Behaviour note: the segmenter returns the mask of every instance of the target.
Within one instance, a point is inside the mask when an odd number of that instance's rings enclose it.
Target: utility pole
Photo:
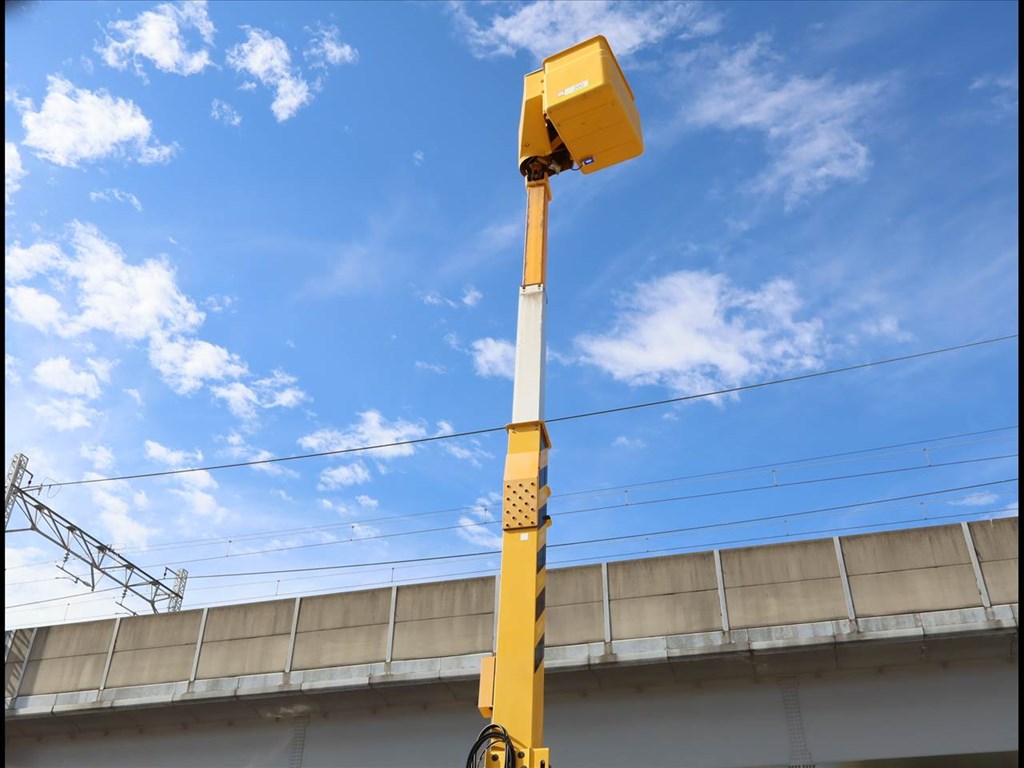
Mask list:
[[[505,768],[551,768],[550,755],[544,744],[544,683],[546,554],[547,532],[551,522],[548,512],[548,454],[551,444],[544,420],[545,340],[548,210],[551,197],[549,177],[569,169],[591,173],[643,153],[639,118],[629,86],[605,38],[598,36],[545,59],[541,70],[526,75],[520,129],[520,173],[526,178],[527,206],[523,273],[519,293],[512,419],[507,427],[508,442],[502,499],[502,556],[499,591],[496,654],[483,659],[478,707],[493,722],[482,730],[467,760],[467,768],[474,768],[480,760]]]

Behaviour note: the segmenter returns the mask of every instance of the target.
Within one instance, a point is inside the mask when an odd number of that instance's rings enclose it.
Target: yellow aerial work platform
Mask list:
[[[512,413],[509,426],[502,511],[502,562],[499,584],[496,654],[482,660],[478,706],[481,714],[492,722],[480,732],[468,755],[467,768],[551,768],[549,749],[544,746],[544,661],[546,618],[546,542],[551,520],[547,513],[549,438],[544,419],[545,330],[549,177],[572,168],[589,174],[643,153],[640,121],[631,90],[605,38],[600,35],[543,60],[543,68],[526,76],[520,128],[519,170],[526,178],[527,214],[523,273],[520,285]]]
[[[547,174],[568,170],[574,163],[583,173],[588,174],[640,155],[643,151],[642,131],[633,93],[605,37],[598,36],[544,59],[542,69],[527,75],[520,129],[520,170],[529,177],[527,170],[540,157],[553,156],[555,168],[548,167]]]

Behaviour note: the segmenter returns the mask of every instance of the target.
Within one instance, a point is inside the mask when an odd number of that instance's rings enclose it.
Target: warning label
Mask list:
[[[556,97],[560,98],[577,92],[587,87],[589,84],[589,80],[585,80],[559,91],[556,93]]]

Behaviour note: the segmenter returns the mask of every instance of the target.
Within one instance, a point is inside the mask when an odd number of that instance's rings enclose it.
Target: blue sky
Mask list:
[[[277,457],[501,426],[508,420],[525,195],[515,156],[522,78],[546,56],[597,33],[609,38],[635,93],[647,144],[642,157],[592,176],[566,172],[552,181],[549,283],[549,418],[717,390],[1014,334],[1018,323],[1018,7],[1016,3],[73,3],[31,3],[7,17],[5,35],[5,456],[24,452],[37,482],[61,482]],[[552,562],[571,562],[962,519],[1015,513],[1018,343],[1016,339],[901,363],[682,404],[551,424]],[[185,607],[493,571],[497,557],[224,579],[205,576],[487,552],[495,545],[504,436],[489,434],[361,454],[43,491],[47,504],[143,566],[190,569]],[[112,594],[87,595],[52,566],[58,554],[38,536],[24,532],[6,537],[7,626],[115,615]],[[613,537],[715,525],[656,537]]]

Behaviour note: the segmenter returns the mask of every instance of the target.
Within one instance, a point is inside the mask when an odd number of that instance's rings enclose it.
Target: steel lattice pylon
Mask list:
[[[130,610],[122,601],[130,593],[149,604],[154,613],[180,611],[189,571],[183,568],[176,572],[166,567],[162,578],[158,578],[133,563],[26,491],[22,482],[25,476],[33,477],[27,469],[28,458],[21,454],[16,454],[9,470],[5,492],[5,534],[33,530],[65,551],[64,560],[58,567],[79,583],[87,585],[94,591],[99,580],[104,576],[124,588],[118,605]],[[64,566],[72,556],[89,566],[88,577],[82,577],[67,570]],[[16,509],[27,524],[23,527],[11,528],[11,518]],[[165,582],[173,578],[173,587]]]

